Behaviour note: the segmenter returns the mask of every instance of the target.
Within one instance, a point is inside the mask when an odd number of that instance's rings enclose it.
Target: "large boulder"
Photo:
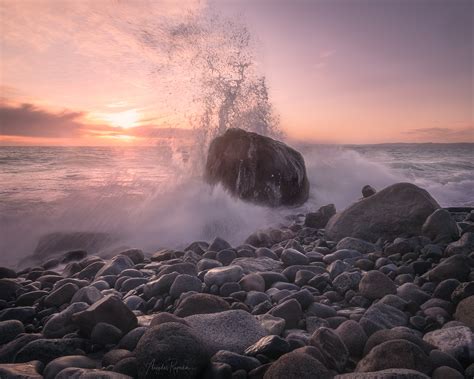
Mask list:
[[[197,378],[202,377],[202,373],[209,361],[209,356],[205,350],[201,340],[193,332],[190,328],[180,323],[169,322],[148,329],[144,334],[138,343],[134,352],[137,360],[138,374],[140,378]]]
[[[284,205],[300,205],[308,199],[309,193],[309,183],[306,173],[305,163],[301,154],[283,143],[261,135],[239,129],[233,128],[213,140],[209,148],[205,172],[206,179],[211,185],[221,183],[225,189],[240,199],[274,207]]]
[[[191,328],[194,334],[202,340],[208,351],[212,355],[221,350],[231,351],[240,354],[244,353],[245,349],[254,344],[269,333],[262,327],[255,317],[243,310],[230,310],[224,312],[209,314],[198,314],[186,317],[185,320]]]
[[[337,241],[348,236],[362,239],[367,241],[376,242],[380,237],[387,240],[392,240],[399,236],[420,235],[426,218],[440,207],[427,191],[409,183],[396,183],[369,197],[360,200],[330,219],[326,227],[326,233],[329,238]]]

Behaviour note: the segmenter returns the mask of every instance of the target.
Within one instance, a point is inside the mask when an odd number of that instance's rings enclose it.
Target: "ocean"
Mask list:
[[[0,147],[0,265],[15,265],[22,257],[32,254],[40,236],[51,232],[74,231],[90,231],[112,233],[119,236],[121,246],[134,246],[150,252],[162,247],[179,248],[194,240],[208,240],[218,235],[234,244],[242,243],[249,234],[258,229],[278,224],[288,214],[310,211],[329,203],[334,203],[339,210],[360,198],[362,185],[369,184],[379,190],[390,184],[403,181],[414,183],[427,190],[443,206],[474,206],[474,144],[394,144],[372,145],[293,145],[304,155],[311,186],[310,200],[300,208],[270,209],[246,203],[231,197],[221,187],[211,188],[201,181],[201,171],[187,152],[165,143],[155,147]]]

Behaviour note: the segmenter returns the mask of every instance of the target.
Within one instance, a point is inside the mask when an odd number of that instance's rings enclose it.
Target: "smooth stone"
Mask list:
[[[458,240],[449,244],[445,250],[445,254],[448,256],[459,254],[468,254],[474,250],[474,232],[467,232],[463,234],[459,240]]]
[[[23,323],[18,320],[9,320],[5,321],[0,321],[0,345],[3,345],[15,339],[19,334],[24,333],[25,329]]]
[[[171,286],[176,278],[180,275],[175,272],[170,273],[162,275],[158,279],[151,281],[147,284],[145,286],[143,290],[146,297],[149,298],[165,294],[169,292]]]
[[[194,333],[202,340],[210,354],[214,354],[220,350],[226,350],[241,354],[245,351],[245,349],[256,342],[261,338],[267,335],[266,331],[255,318],[247,312],[242,310],[231,310],[218,313],[206,314],[198,314],[186,317],[185,320],[190,326]]]
[[[273,363],[265,373],[263,379],[287,379],[291,378],[308,379],[312,379],[316,378],[321,379],[330,379],[334,377],[331,373],[321,362],[310,355],[303,353],[294,351],[281,356],[278,360]]]
[[[216,285],[220,286],[227,282],[238,282],[244,275],[243,269],[239,266],[235,265],[220,267],[214,268],[210,270],[205,274],[204,279],[205,284],[209,286]]]
[[[320,303],[314,302],[307,308],[306,313],[309,316],[316,316],[322,318],[334,317],[337,313],[335,309],[332,307],[328,305]]]
[[[470,296],[460,301],[456,308],[456,311],[454,315],[454,319],[463,323],[469,327],[474,330],[474,296]]]
[[[137,327],[137,319],[135,315],[119,298],[112,294],[106,296],[95,303],[85,310],[77,313],[72,316],[72,321],[79,326],[80,330],[87,335],[90,335],[95,325],[101,322],[108,323],[115,326],[121,330],[124,334]]]
[[[232,247],[227,241],[219,237],[216,237],[210,244],[207,250],[211,251],[215,251],[218,252],[225,249],[231,249]]]
[[[44,304],[47,306],[60,306],[63,304],[70,302],[70,301],[74,295],[80,288],[76,285],[71,283],[67,283],[52,292],[44,298]]]
[[[364,348],[364,355],[367,355],[374,347],[391,340],[405,340],[415,344],[421,348],[428,355],[434,347],[428,343],[423,340],[419,334],[408,328],[404,327],[394,327],[396,328],[379,330],[370,336],[367,341]]]
[[[64,336],[77,330],[78,326],[72,322],[72,315],[88,308],[88,303],[73,303],[62,311],[58,313],[53,315],[46,323],[42,331],[45,337],[50,338],[60,338]]]
[[[199,294],[192,294],[186,297],[179,302],[178,306],[175,311],[174,314],[180,317],[184,317],[193,315],[197,314],[208,313],[216,313],[226,311],[230,309],[229,305],[226,301],[219,297],[214,295],[201,293]]]
[[[340,338],[347,348],[351,357],[362,357],[366,343],[368,338],[365,332],[361,326],[356,321],[352,320],[347,320],[338,326],[335,332]]]
[[[462,300],[470,296],[474,296],[474,281],[469,281],[471,282],[460,283],[454,290],[451,294],[450,299],[446,299],[451,301],[456,304],[457,304]]]
[[[447,279],[456,279],[462,282],[466,280],[470,272],[469,257],[462,255],[454,255],[442,261],[435,267],[426,273],[425,275],[428,280],[436,282],[440,282]]]
[[[282,251],[280,258],[281,260],[285,266],[301,265],[305,265],[309,264],[309,260],[305,255],[295,249],[289,248]]]
[[[332,329],[321,327],[313,333],[310,340],[310,344],[320,350],[324,358],[324,362],[328,368],[333,369],[339,372],[343,371],[349,359],[349,352],[346,346],[339,336]]]
[[[357,288],[360,282],[362,277],[361,273],[356,271],[357,272],[344,272],[338,275],[333,281],[333,286],[340,295],[345,294],[349,290]]]
[[[262,327],[266,330],[268,334],[273,335],[281,335],[285,328],[285,324],[286,324],[285,320],[282,318],[273,316],[269,314],[264,314],[256,316],[256,318]]]
[[[409,302],[411,301],[419,305],[423,304],[431,298],[431,296],[416,285],[412,283],[405,283],[397,288],[397,295],[403,299]]]
[[[450,367],[444,366],[440,367],[439,367],[434,370],[431,376],[432,379],[463,379],[466,377],[460,373],[456,370]]]
[[[72,367],[64,369],[56,375],[55,379],[100,379],[132,379],[132,377],[115,372],[97,369],[93,369],[77,368]]]
[[[32,360],[40,360],[43,364],[47,364],[51,361],[59,357],[67,355],[77,355],[79,350],[85,350],[89,342],[86,340],[78,338],[64,338],[60,339],[37,339],[28,343],[17,352],[15,356],[14,361],[18,363],[23,362],[28,362]]]
[[[428,375],[432,370],[432,365],[428,357],[419,346],[405,340],[390,340],[375,347],[365,356],[358,363],[355,372],[370,372],[393,368],[410,369],[418,371]]]
[[[119,275],[123,271],[127,269],[132,268],[134,265],[133,261],[129,257],[122,255],[118,255],[113,258],[96,272],[95,277],[96,278],[107,275]]]
[[[374,300],[382,298],[387,295],[393,294],[397,294],[397,288],[394,282],[390,278],[379,271],[373,270],[366,273],[362,278],[359,284],[359,291],[361,295],[371,300]]]
[[[48,292],[43,290],[37,290],[35,291],[27,292],[19,296],[16,301],[16,306],[33,306],[36,301],[45,296],[48,295]]]
[[[445,209],[438,209],[428,216],[422,227],[422,235],[423,235],[429,238],[435,243],[448,243],[459,239],[459,230],[457,225],[455,221],[452,217],[449,211]]]
[[[210,362],[217,363],[222,363],[231,366],[232,370],[235,371],[242,369],[247,372],[252,370],[260,366],[261,364],[259,360],[255,358],[235,353],[230,351],[220,350],[213,355]]]
[[[21,307],[7,308],[0,311],[0,321],[13,320],[17,320],[22,322],[25,324],[33,320],[36,314],[36,308],[29,306],[25,306]]]
[[[175,298],[179,298],[182,293],[191,292],[189,291],[198,292],[202,292],[203,283],[195,276],[188,275],[182,274],[176,277],[173,283],[170,288],[169,292],[171,297]]]
[[[43,338],[42,334],[23,334],[18,336],[13,340],[6,344],[0,345],[0,363],[6,363],[13,362],[16,353],[29,343],[35,340]]]
[[[279,304],[273,308],[269,313],[273,316],[282,318],[285,320],[287,329],[296,328],[302,316],[302,309],[300,304],[296,299],[292,299],[282,302],[284,303]]]
[[[247,292],[254,291],[260,292],[264,292],[265,290],[265,281],[263,277],[258,273],[253,273],[245,275],[241,280],[240,278],[239,284],[241,289]]]
[[[319,229],[324,228],[331,217],[336,213],[336,209],[334,204],[329,204],[319,208],[316,212],[311,212],[307,214],[306,213],[304,225],[311,228]]]
[[[384,370],[370,372],[366,372],[362,373],[360,372],[344,374],[335,376],[334,379],[430,379],[430,377],[418,371],[409,369],[388,369]]]
[[[241,267],[244,273],[244,274],[248,274],[257,272],[280,271],[282,268],[282,264],[280,261],[269,258],[264,258],[240,257],[242,258],[237,258],[233,260],[232,265],[235,265]]]
[[[269,335],[262,338],[252,345],[248,347],[245,351],[245,355],[254,356],[263,355],[271,359],[276,359],[280,356],[290,351],[290,346],[288,342],[284,339],[276,335]]]
[[[79,368],[97,368],[96,362],[89,358],[81,355],[71,355],[57,358],[48,363],[45,368],[43,372],[44,379],[55,379],[57,374],[59,374],[63,370],[70,367]]]
[[[460,361],[474,360],[474,335],[470,328],[466,326],[454,326],[440,329],[429,332],[424,335],[423,340],[435,346],[440,350],[451,355]]]
[[[137,360],[138,376],[144,379],[150,379],[164,376],[171,377],[199,378],[205,369],[209,359],[209,355],[206,351],[200,338],[188,327],[182,324],[170,322],[149,328],[144,334],[138,343],[134,351]],[[180,367],[175,373],[172,369]]]
[[[223,264],[221,265],[228,266],[236,257],[237,259],[237,254],[234,250],[230,249],[225,249],[218,252],[217,252],[216,256],[216,260]]]
[[[452,368],[460,372],[460,373],[464,373],[464,370],[462,366],[456,358],[455,358],[451,355],[441,351],[437,349],[435,349],[430,352],[429,356],[431,360],[435,367],[447,366]]]
[[[104,296],[103,295],[96,287],[92,286],[85,286],[87,287],[80,288],[73,296],[71,300],[71,303],[83,302],[88,304],[91,305],[102,298]]]
[[[410,183],[398,183],[387,187],[373,195],[358,201],[339,213],[333,216],[326,227],[326,236],[333,241],[338,241],[345,237],[355,237],[371,242],[376,242],[379,238],[390,240],[403,235],[420,235],[424,223],[427,217],[440,207],[427,191]]]
[[[103,345],[115,344],[119,342],[122,336],[122,331],[118,328],[113,325],[103,322],[98,322],[94,327],[91,333],[91,340],[94,344]]]
[[[121,252],[120,255],[123,255],[129,258],[135,265],[143,262],[145,257],[143,251],[139,249],[133,248],[134,249],[129,249]]]
[[[385,329],[389,329],[398,326],[405,326],[408,322],[408,316],[403,312],[389,305],[381,303],[376,303],[369,307],[359,322],[366,333],[368,337],[378,330]]]
[[[138,342],[148,328],[140,326],[134,329],[133,329],[129,332],[123,336],[119,343],[118,342],[117,348],[121,349],[125,349],[130,351],[134,350]]]
[[[121,360],[128,357],[133,356],[133,354],[131,351],[124,349],[115,349],[108,351],[102,358],[102,366],[105,367],[112,366],[119,362]]]
[[[336,246],[336,250],[347,249],[352,250],[356,250],[363,254],[367,254],[375,252],[381,250],[374,244],[361,239],[350,237],[345,237],[338,242]]]

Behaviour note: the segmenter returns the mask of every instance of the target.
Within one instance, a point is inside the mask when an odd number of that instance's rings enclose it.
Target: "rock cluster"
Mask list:
[[[136,249],[125,251],[108,260],[94,255],[68,254],[63,270],[40,265],[17,271],[0,267],[0,377],[11,378],[244,378],[454,378],[472,377],[474,371],[474,238],[469,228],[462,229],[459,224],[473,224],[472,212],[462,221],[455,221],[448,212],[440,212],[427,193],[420,192],[422,205],[413,207],[411,229],[398,227],[385,234],[382,225],[369,223],[346,229],[345,211],[333,216],[326,229],[310,226],[326,224],[323,216],[332,213],[332,205],[308,215],[297,215],[277,232],[262,231],[272,243],[264,247],[246,243],[235,247],[219,237],[210,242],[195,242],[182,250],[162,250],[148,255]],[[372,194],[361,201],[373,215],[377,208],[370,201],[381,207],[377,218],[391,225],[410,216],[403,213],[386,213],[392,206],[383,202],[396,198],[401,203],[399,209],[405,210],[415,200],[405,198],[406,191],[411,194],[417,191],[412,185],[401,185]],[[358,231],[343,235],[342,230]]]

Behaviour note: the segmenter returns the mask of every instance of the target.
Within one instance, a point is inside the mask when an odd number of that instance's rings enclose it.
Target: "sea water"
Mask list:
[[[230,196],[220,187],[211,188],[201,180],[201,173],[183,149],[176,149],[177,140],[157,146],[136,147],[0,147],[0,264],[15,264],[19,259],[32,253],[40,236],[51,232],[88,231],[112,233],[120,237],[120,245],[137,247],[149,252],[165,247],[179,248],[194,240],[209,240],[218,235],[234,244],[242,243],[248,235],[257,229],[278,225],[287,215],[315,210],[320,206],[333,202],[339,211],[360,198],[362,185],[369,184],[379,190],[390,184],[403,181],[411,182],[429,191],[441,206],[474,206],[474,144],[395,144],[373,145],[305,145],[293,144],[304,156],[311,187],[308,203],[299,208],[270,209],[241,201]]]

